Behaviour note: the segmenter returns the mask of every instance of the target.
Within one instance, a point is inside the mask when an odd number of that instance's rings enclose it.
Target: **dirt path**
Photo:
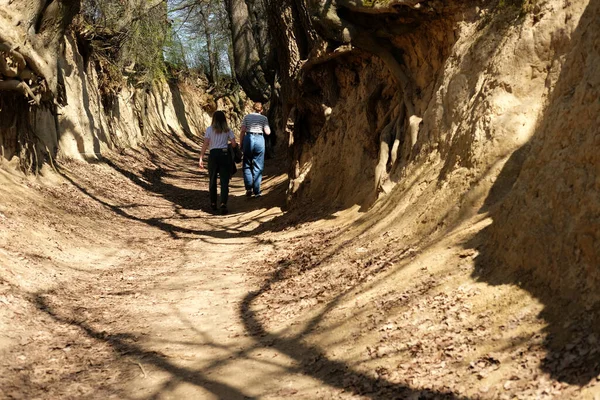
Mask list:
[[[296,374],[294,360],[257,342],[246,330],[240,316],[242,300],[253,288],[255,267],[265,263],[275,250],[273,241],[261,239],[265,223],[281,216],[284,177],[272,166],[264,180],[265,196],[261,199],[245,199],[240,173],[234,177],[229,216],[213,215],[207,211],[207,189],[205,175],[196,169],[194,148],[182,149],[174,144],[161,160],[145,154],[116,155],[100,164],[90,166],[77,163],[64,163],[60,171],[66,181],[54,186],[31,185],[45,197],[55,197],[47,213],[36,222],[28,209],[11,210],[10,198],[6,199],[4,211],[21,224],[19,232],[6,239],[14,250],[37,235],[51,242],[49,232],[40,232],[41,225],[52,228],[57,250],[32,246],[5,255],[21,257],[25,264],[34,262],[45,265],[40,271],[56,269],[61,276],[59,284],[53,284],[49,276],[33,271],[24,279],[32,281],[29,291],[19,292],[15,281],[5,280],[4,298],[20,321],[18,332],[2,334],[10,350],[3,366],[11,372],[2,379],[2,394],[10,398],[104,397],[123,398],[281,398],[287,391],[310,390],[317,385],[313,379]],[[79,262],[61,266],[56,253],[70,252],[63,258]],[[19,187],[16,179],[4,175],[5,181]],[[31,236],[22,228],[34,228]],[[37,285],[32,282],[37,279],[44,283]]]
[[[594,309],[567,315],[559,305],[546,304],[515,285],[494,284],[494,278],[477,270],[478,238],[490,222],[486,216],[478,214],[446,233],[427,241],[409,241],[405,231],[373,228],[378,219],[360,218],[353,210],[332,215],[312,204],[284,215],[281,210],[286,182],[275,161],[269,162],[264,198],[246,200],[240,175],[235,176],[229,216],[210,214],[205,175],[196,168],[197,143],[174,138],[145,149],[112,155],[97,163],[61,162],[59,171],[37,180],[0,171],[0,206],[0,398],[17,399],[416,399],[509,399],[596,398],[600,393],[600,350]]]

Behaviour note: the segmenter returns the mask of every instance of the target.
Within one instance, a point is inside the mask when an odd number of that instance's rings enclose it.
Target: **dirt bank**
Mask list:
[[[271,3],[282,29],[280,86],[284,119],[280,129],[289,135],[291,170],[282,159],[270,161],[264,199],[246,201],[239,175],[234,181],[230,215],[223,217],[208,213],[206,174],[197,170],[198,137],[207,122],[207,110],[216,105],[192,83],[188,87],[163,83],[142,90],[126,87],[108,104],[98,90],[98,77],[69,36],[59,62],[67,101],[61,108],[30,107],[20,93],[1,97],[0,131],[3,149],[0,177],[0,395],[9,398],[226,398],[360,399],[367,398],[597,399],[600,394],[600,312],[598,304],[598,175],[598,39],[599,3],[590,1],[488,2],[429,2],[431,7],[379,11],[363,16],[365,5],[337,0],[336,16],[364,27],[381,18],[408,24],[409,30],[384,31],[387,51],[356,50],[333,39],[334,48],[318,38],[315,27],[304,36],[294,36],[312,23],[305,10],[284,1]],[[396,63],[413,81],[398,89]],[[227,100],[218,107],[238,111],[241,105]],[[15,171],[17,164],[33,173],[27,176]],[[13,100],[17,113],[5,112]],[[281,212],[287,200],[292,209]]]
[[[598,267],[600,258],[599,163],[597,159],[599,86],[598,52],[600,9],[596,1],[568,1],[354,2],[334,0],[325,4],[304,1],[305,9],[286,0],[273,5],[275,24],[289,34],[276,37],[284,62],[279,64],[286,128],[292,143],[289,199],[310,199],[320,207],[340,209],[356,206],[369,211],[361,223],[379,234],[392,229],[411,243],[440,240],[470,218],[491,217],[493,224],[465,247],[478,251],[476,276],[489,283],[519,285],[549,306],[558,297],[577,310],[598,308]],[[558,320],[560,311],[547,317]]]
[[[367,218],[351,210],[331,215],[305,207],[284,215],[277,206],[284,203],[286,180],[270,162],[264,199],[246,200],[239,175],[234,181],[230,216],[213,216],[208,211],[206,175],[195,168],[198,145],[185,139],[160,141],[143,150],[112,154],[93,164],[72,161],[58,165],[59,171],[38,179],[2,172],[0,218],[0,261],[3,265],[0,290],[1,396],[7,398],[129,398],[136,399],[201,398],[296,398],[300,399],[417,398],[549,398],[564,397],[591,398],[598,392],[598,337],[586,334],[595,315],[574,316],[566,327],[548,329],[548,322],[539,316],[545,306],[523,290],[511,285],[493,286],[473,278],[478,252],[463,247],[491,222],[484,216],[467,219],[439,240],[415,242],[393,229],[374,233]],[[574,333],[559,347],[549,345],[550,335],[557,329]]]

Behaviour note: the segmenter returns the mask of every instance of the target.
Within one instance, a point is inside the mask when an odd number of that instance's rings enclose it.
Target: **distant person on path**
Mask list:
[[[246,192],[246,196],[250,198],[253,194],[256,198],[261,196],[261,186],[264,167],[265,151],[265,139],[264,135],[270,135],[271,131],[267,117],[261,114],[263,110],[263,104],[257,101],[254,105],[254,112],[245,116],[241,124],[240,139],[243,151],[243,173]]]
[[[209,152],[208,163],[210,200],[212,210],[217,211],[217,176],[220,176],[221,192],[221,197],[220,210],[221,214],[226,214],[228,210],[227,205],[229,190],[229,183],[232,173],[232,163],[230,155],[228,151],[228,145],[230,141],[234,147],[237,146],[234,134],[229,127],[225,115],[222,111],[216,111],[213,116],[211,125],[207,129],[205,135],[200,157],[199,164],[200,169],[204,169],[203,158],[208,147]]]

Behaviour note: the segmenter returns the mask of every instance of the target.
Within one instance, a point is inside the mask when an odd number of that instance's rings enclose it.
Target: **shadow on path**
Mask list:
[[[179,382],[185,382],[204,389],[212,393],[220,399],[246,399],[250,400],[255,398],[231,386],[209,378],[206,374],[200,371],[178,366],[171,362],[164,356],[156,352],[146,350],[133,342],[133,336],[126,334],[111,334],[94,329],[84,321],[78,321],[60,315],[57,311],[53,309],[42,294],[36,294],[32,300],[38,309],[51,317],[59,323],[78,327],[90,338],[109,344],[116,352],[123,356],[127,355],[154,366],[170,374],[172,378],[162,386],[164,390]],[[159,398],[160,391],[151,398]]]
[[[275,283],[288,279],[290,274],[289,268],[295,263],[289,262],[283,264],[258,290],[247,294],[240,305],[239,311],[241,319],[247,332],[259,343],[266,347],[270,346],[285,354],[297,362],[300,373],[318,380],[329,386],[369,398],[376,399],[467,399],[448,392],[444,392],[426,389],[422,390],[412,388],[406,385],[394,383],[382,378],[375,378],[362,372],[356,371],[348,364],[341,361],[329,359],[325,353],[317,347],[306,344],[305,338],[340,301],[354,289],[347,289],[328,302],[327,306],[307,324],[301,332],[291,337],[286,337],[268,332],[260,322],[257,315],[252,309],[253,302],[269,290]],[[304,272],[324,263],[336,254],[347,243],[344,243],[307,269],[303,269]]]

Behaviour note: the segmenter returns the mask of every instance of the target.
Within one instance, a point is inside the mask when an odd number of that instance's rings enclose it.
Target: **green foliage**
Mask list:
[[[190,68],[203,70],[210,78],[211,62],[217,76],[231,74],[229,55],[229,49],[231,45],[231,34],[229,28],[229,20],[226,13],[223,0],[168,0],[169,10],[169,19],[172,23],[174,37],[173,46],[165,47],[165,56],[170,64],[177,65],[185,65]]]
[[[132,81],[150,83],[154,80],[165,78],[165,66],[163,52],[164,47],[168,40],[170,28],[168,21],[165,3],[152,4],[145,0],[84,0],[82,6],[82,23],[95,58],[102,61],[101,72],[108,75],[105,79],[116,80],[121,74],[121,70],[125,72]],[[118,75],[115,70],[119,71]]]
[[[142,17],[134,21],[129,28],[127,39],[124,43],[121,62],[121,66],[132,65],[135,72],[142,73],[144,81],[149,82],[165,77],[165,66],[163,54],[163,50],[167,42],[169,35],[169,26],[166,17],[166,11],[157,7],[149,11]]]
[[[182,41],[177,34],[177,33],[170,29],[164,47],[164,55],[165,61],[170,67],[170,69],[184,70],[188,69],[188,63],[186,59],[186,50]]]
[[[222,0],[82,0],[82,10],[76,30],[88,45],[91,56],[95,59],[100,78],[107,95],[117,93],[125,75],[132,84],[150,84],[154,81],[178,75],[173,71],[191,69],[202,70],[208,75],[211,65],[217,77],[230,74],[228,51],[231,41],[227,15]]]

